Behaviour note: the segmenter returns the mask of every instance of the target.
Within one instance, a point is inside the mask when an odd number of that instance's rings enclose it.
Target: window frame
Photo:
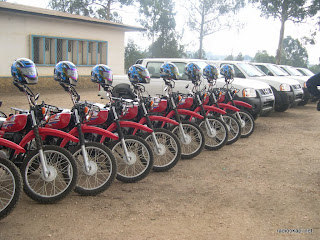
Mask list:
[[[57,58],[58,58],[57,43],[58,40],[66,40],[66,45],[65,49],[63,49],[61,54],[65,53],[67,59],[61,59],[68,62],[68,53],[69,41],[73,41],[72,53],[73,55],[73,51],[76,51],[76,61],[72,62],[77,66],[94,66],[97,64],[89,64],[89,42],[93,45],[91,50],[95,53],[96,63],[99,64],[108,64],[108,41],[96,40],[86,39],[72,38],[58,37],[54,36],[36,35],[30,35],[31,46],[31,60],[35,62],[35,52],[34,39],[37,38],[39,39],[38,52],[39,50],[39,62],[40,62],[41,57],[40,57],[42,53],[42,63],[38,63],[35,64],[38,66],[54,66],[58,63]],[[47,38],[54,42],[54,63],[46,63],[46,42]],[[83,42],[86,46],[86,53],[82,51],[82,60],[84,55],[85,56],[87,64],[79,64],[80,61],[79,56],[79,42]],[[105,44],[105,59],[100,55],[99,59],[99,54],[103,54],[103,44]],[[40,51],[40,45],[41,47],[40,41],[42,41],[42,48]],[[101,51],[98,52],[100,44]],[[94,47],[96,48],[94,52]]]

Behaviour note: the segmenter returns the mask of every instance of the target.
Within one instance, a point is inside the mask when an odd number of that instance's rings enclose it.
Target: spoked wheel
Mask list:
[[[117,166],[117,177],[116,175],[117,180],[127,183],[132,183],[141,180],[146,177],[149,173],[153,166],[153,154],[151,149],[147,142],[143,138],[136,136],[125,136],[124,139],[128,152],[128,159],[122,146],[121,140],[118,140],[111,143],[110,148],[116,160]]]
[[[115,178],[117,170],[116,169],[116,162],[111,150],[102,144],[93,142],[85,143],[85,148],[87,152],[89,169],[86,169],[83,156],[83,153],[80,146],[75,147],[72,152],[78,166],[78,181],[74,191],[81,195],[86,196],[94,196],[106,190],[111,184]]]
[[[190,122],[186,121],[182,121],[182,127],[185,134],[186,138],[184,138],[180,131],[179,126],[174,126],[172,129],[172,133],[173,133],[177,136],[180,141],[181,147],[181,158],[184,159],[189,159],[194,157],[200,154],[204,147],[205,141],[204,133],[203,132],[197,124]]]
[[[235,142],[240,138],[241,134],[241,127],[240,123],[234,116],[230,115],[222,115],[222,118],[227,127],[228,131],[228,139],[226,145],[229,145],[234,143]]]
[[[201,120],[199,123],[199,126],[203,132],[205,137],[205,148],[208,150],[217,150],[223,147],[226,143],[228,138],[228,134],[227,127],[223,122],[223,121],[214,117],[208,117],[208,120],[209,126],[205,126],[207,125],[205,120]]]
[[[44,176],[40,159],[40,154],[38,150],[31,151],[23,162],[21,169],[24,185],[24,191],[30,198],[41,203],[54,203],[63,199],[73,190],[77,182],[77,174],[78,174],[76,162],[71,153],[65,149],[57,146],[44,146],[43,151],[47,164],[47,176]]]
[[[254,131],[255,123],[253,118],[250,113],[249,113],[245,111],[242,111],[238,112],[240,119],[238,119],[237,114],[236,112],[234,115],[240,123],[241,127],[241,138],[246,138],[250,136],[253,132]]]
[[[22,178],[18,168],[11,162],[10,161],[6,159],[0,158],[0,220],[6,217],[15,207],[17,203],[20,198],[22,189]]]
[[[167,171],[168,170],[175,166],[181,157],[181,148],[180,143],[177,137],[167,129],[154,129],[155,136],[159,145],[159,149],[158,150],[153,140],[152,134],[148,134],[145,138],[146,141],[150,146],[153,151],[154,160],[153,169],[154,171],[159,172]]]

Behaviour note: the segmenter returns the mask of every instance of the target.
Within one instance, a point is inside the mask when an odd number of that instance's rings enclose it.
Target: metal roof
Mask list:
[[[124,30],[125,31],[146,31],[146,29],[141,27],[134,26],[117,23],[110,21],[93,18],[79,15],[62,12],[57,11],[48,9],[41,8],[28,6],[24,5],[5,2],[0,2],[0,11],[4,11],[8,12],[25,14],[30,15],[39,16],[58,19],[78,21],[86,23],[97,24],[103,25]]]

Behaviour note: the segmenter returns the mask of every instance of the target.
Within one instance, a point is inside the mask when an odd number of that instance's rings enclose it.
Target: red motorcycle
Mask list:
[[[178,138],[168,130],[163,128],[156,128],[153,126],[160,122],[169,123],[176,126],[179,124],[176,121],[162,116],[150,115],[150,110],[158,108],[156,107],[152,97],[144,97],[145,88],[143,84],[139,83],[131,83],[134,89],[131,89],[130,85],[123,83],[115,86],[112,92],[114,96],[119,97],[128,98],[133,100],[134,108],[129,109],[129,111],[126,115],[121,117],[134,121],[147,126],[153,130],[153,132],[147,134],[143,134],[137,129],[132,129],[130,134],[134,135],[138,134],[147,141],[153,151],[154,159],[153,170],[159,172],[169,170],[175,166],[181,157],[181,147]]]
[[[70,152],[58,146],[44,145],[43,140],[48,136],[59,137],[68,141],[79,142],[77,138],[67,133],[53,129],[46,128],[42,127],[44,120],[44,108],[43,103],[38,105],[36,101],[38,100],[39,94],[34,95],[32,91],[25,85],[21,85],[13,83],[20,91],[25,93],[29,102],[30,110],[9,116],[3,123],[0,130],[0,136],[17,144],[26,150],[26,153],[20,153],[17,149],[5,147],[1,150],[20,168],[24,183],[24,191],[32,199],[41,203],[51,203],[59,201],[68,195],[75,187],[77,179],[77,166],[75,161]]]
[[[139,123],[126,120],[131,118],[131,114],[136,114],[137,106],[134,106],[131,101],[127,101],[121,98],[112,97],[112,86],[100,83],[100,86],[103,87],[106,92],[109,99],[109,104],[105,105],[101,104],[94,104],[100,107],[100,111],[96,112],[87,123],[89,125],[96,125],[116,134],[119,138],[119,140],[112,141],[104,136],[100,136],[92,134],[87,134],[86,138],[95,141],[106,144],[111,150],[116,159],[118,172],[117,173],[117,179],[123,182],[130,183],[139,181],[146,177],[152,168],[153,166],[154,158],[152,150],[147,142],[142,138],[138,136],[130,134],[129,133],[131,129],[138,129],[143,132],[152,133],[152,129]]]
[[[99,108],[92,105],[86,102],[80,102],[80,95],[78,94],[73,86],[62,83],[60,83],[64,90],[70,94],[73,104],[71,111],[64,111],[63,110],[51,105],[46,105],[48,120],[46,127],[54,129],[59,129],[79,138],[79,143],[72,143],[64,139],[60,142],[58,138],[49,137],[46,139],[46,143],[53,144],[60,144],[60,146],[69,150],[73,155],[78,165],[78,181],[75,190],[78,194],[88,196],[94,196],[106,190],[112,183],[116,175],[117,169],[115,159],[109,148],[100,143],[85,140],[84,135],[89,133],[110,138],[117,141],[119,137],[110,132],[100,128],[89,126],[86,124],[90,119],[94,111],[99,111]]]
[[[159,100],[162,105],[162,112],[159,108],[151,110],[154,114],[161,115],[175,120],[179,125],[176,126],[165,122],[161,123],[161,127],[165,127],[177,136],[180,141],[181,147],[181,157],[184,159],[189,159],[194,157],[200,154],[205,145],[205,137],[203,132],[199,126],[195,123],[190,121],[184,120],[185,116],[194,118],[200,120],[204,119],[204,117],[197,113],[186,109],[178,108],[178,104],[180,103],[181,97],[180,95],[173,92],[175,84],[174,80],[168,79],[163,79],[166,85],[165,90],[168,93]]]

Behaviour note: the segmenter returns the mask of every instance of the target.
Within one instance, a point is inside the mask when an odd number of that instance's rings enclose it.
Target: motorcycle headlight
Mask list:
[[[243,97],[256,97],[257,95],[255,89],[251,88],[247,88],[243,89],[242,93]]]
[[[289,84],[284,84],[286,83],[280,85],[280,91],[290,91],[291,89]]]

